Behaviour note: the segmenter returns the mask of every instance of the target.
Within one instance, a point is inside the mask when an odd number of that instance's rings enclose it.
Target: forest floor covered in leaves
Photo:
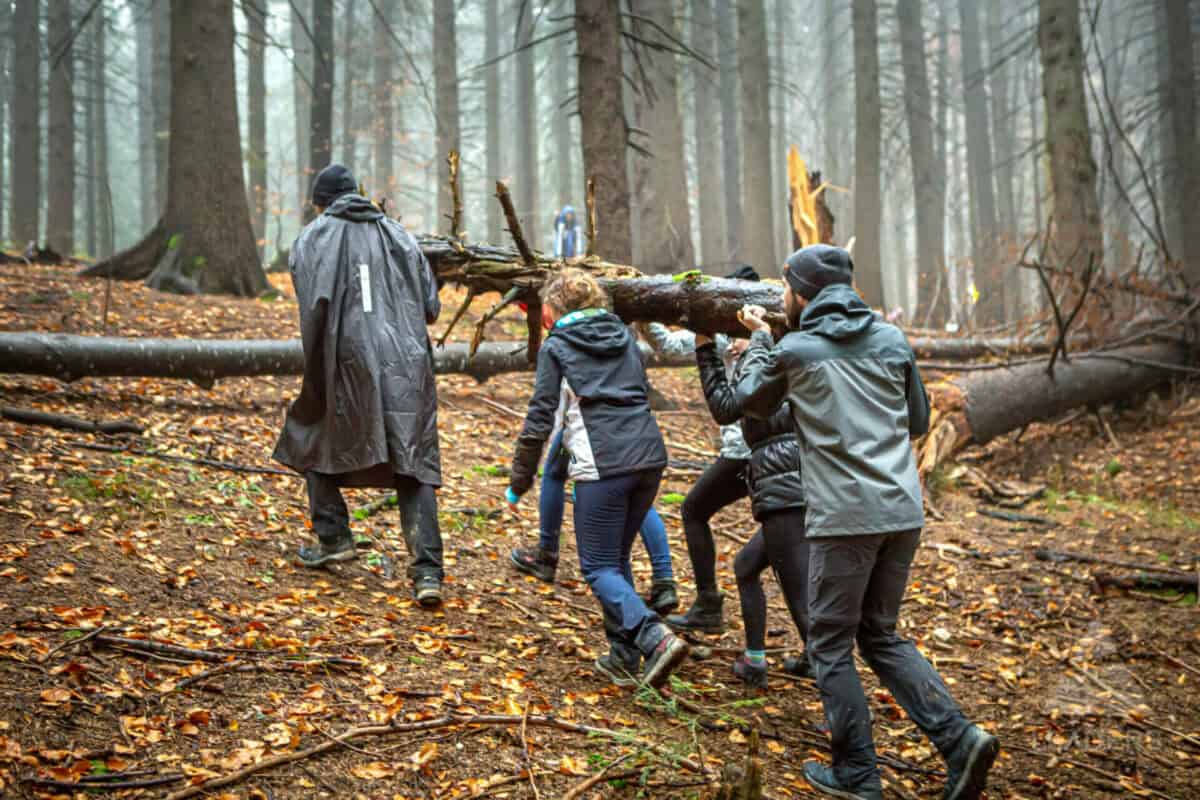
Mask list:
[[[374,491],[347,492],[364,555],[354,563],[314,572],[292,565],[291,555],[309,536],[302,482],[274,471],[269,452],[299,378],[232,379],[207,390],[181,380],[54,380],[0,375],[0,404],[106,420],[131,419],[147,427],[143,436],[103,437],[0,421],[0,796],[91,796],[120,782],[162,782],[123,795],[160,798],[272,758],[282,760],[207,795],[245,798],[564,798],[603,769],[607,771],[584,797],[706,797],[723,765],[744,759],[748,730],[759,730],[768,798],[807,797],[800,763],[826,754],[815,685],[774,673],[767,694],[748,693],[733,679],[729,663],[742,644],[732,567],[738,541],[754,532],[747,502],[715,520],[729,631],[697,641],[710,657],[688,661],[665,692],[616,690],[590,668],[605,646],[596,605],[578,574],[568,519],[559,584],[551,587],[512,571],[507,552],[536,536],[536,503],[530,498],[516,515],[502,509],[505,474],[531,386],[526,373],[477,384],[463,375],[438,378],[444,481],[440,502],[448,575],[444,608],[431,612],[414,605],[401,567],[389,578],[391,557],[404,564],[398,516]],[[989,797],[1200,797],[1200,615],[1194,595],[1152,591],[1099,593],[1091,574],[1133,571],[1120,566],[1038,560],[1038,548],[1193,571],[1200,520],[1200,402],[1179,389],[1097,417],[1084,413],[972,451],[930,478],[931,519],[913,573],[901,627],[937,665],[968,712],[1003,742]],[[105,286],[57,268],[5,266],[0,274],[0,328],[89,334],[280,338],[298,336],[296,310],[282,276],[282,299],[175,298],[125,283],[114,287],[107,328],[101,322]],[[676,503],[717,444],[693,369],[654,371],[652,381],[678,408],[657,414],[675,461],[660,495],[686,603],[693,595]],[[889,798],[941,796],[941,760],[864,667]],[[799,642],[773,578],[768,578],[772,658],[776,666]],[[507,313],[488,328],[491,339],[523,337],[520,318]],[[487,304],[481,300],[452,338],[465,341]],[[634,575],[648,588],[650,566],[638,544]],[[364,725],[374,730],[341,744],[333,739]],[[444,326],[461,295],[447,288]]]

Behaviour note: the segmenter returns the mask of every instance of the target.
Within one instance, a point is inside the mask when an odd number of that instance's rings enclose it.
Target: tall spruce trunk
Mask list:
[[[669,273],[692,268],[696,262],[691,233],[691,218],[685,161],[683,127],[678,98],[678,63],[674,52],[644,48],[641,54],[646,71],[648,99],[642,111],[650,155],[646,164],[646,183],[640,199],[640,262],[649,273]],[[653,2],[635,6],[645,21],[634,20],[634,35],[645,41],[662,42],[664,46],[671,46],[661,31],[677,36],[671,3]]]
[[[88,90],[84,101],[85,127],[89,134],[84,138],[85,180],[85,227],[86,253],[95,259],[98,251],[99,195],[96,177],[96,137],[89,132],[96,130],[96,105],[94,101],[95,81],[95,43],[90,26],[96,24],[94,19],[83,32],[78,45],[85,50],[88,75]],[[150,202],[157,208],[157,197],[152,193]],[[5,4],[0,0],[0,5]]]
[[[1096,190],[1097,167],[1092,154],[1087,102],[1083,76],[1085,61],[1082,45],[1079,0],[1039,0],[1038,38],[1043,72],[1043,91],[1046,107],[1046,128],[1045,137],[1050,170],[1049,179],[1053,201],[1054,235],[1052,241],[1055,259],[1060,267],[1082,272],[1091,259],[1100,268],[1103,252],[1103,239]]]
[[[95,128],[89,132],[94,139],[96,151],[95,176],[97,199],[97,258],[106,259],[113,255],[115,247],[115,227],[112,186],[109,167],[108,107],[107,98],[107,47],[105,3],[101,0],[93,19],[94,38],[92,95],[95,106]]]
[[[853,0],[853,40],[855,67],[855,154],[854,189],[855,283],[863,297],[871,306],[879,307],[884,305],[881,240],[882,208],[881,185],[881,127],[882,123],[878,47],[878,24],[876,0]]]
[[[496,183],[502,178],[501,137],[501,98],[500,65],[492,62],[499,56],[500,21],[499,0],[486,0],[485,11],[485,61],[489,64],[484,70],[486,143],[485,156],[486,162],[483,186],[483,195],[486,199],[494,192]],[[503,235],[503,218],[498,202],[486,202],[487,226],[487,241],[500,242]]]
[[[538,113],[539,94],[536,79],[535,51],[529,45],[534,36],[534,19],[535,11],[533,3],[521,3],[519,7],[514,49],[520,49],[516,56],[516,119],[517,167],[514,192],[517,214],[526,237],[536,247],[539,240],[539,146],[541,118]]]
[[[313,78],[308,165],[309,175],[313,178],[332,161],[333,106],[334,64],[335,60],[334,41],[333,0],[313,0],[313,11],[311,25],[313,40]]]
[[[70,42],[73,24],[71,0],[50,0],[48,10],[48,50],[50,63],[49,86],[47,206],[46,241],[50,248],[62,255],[71,255],[74,249],[75,173],[74,58]]]
[[[575,161],[571,133],[571,106],[568,102],[571,91],[571,38],[564,35],[553,44],[551,68],[552,73],[553,101],[550,109],[555,168],[555,205],[557,210],[566,205],[576,203],[575,197],[578,190],[573,166]],[[488,203],[489,210],[497,207],[499,203]]]
[[[991,108],[992,139],[994,150],[994,182],[996,191],[997,215],[996,243],[999,262],[997,266],[1005,320],[1011,321],[1021,317],[1020,270],[1015,266],[1017,241],[1016,206],[1014,191],[1015,159],[1015,132],[1013,102],[1012,60],[1005,48],[1008,36],[1006,22],[1009,15],[1002,3],[988,3],[987,10],[988,67]]]
[[[306,224],[311,203],[309,166],[315,58],[311,26],[312,13],[314,0],[289,0],[290,16],[290,38],[292,50],[294,123],[295,131],[296,209],[300,226]]]
[[[743,255],[748,262],[766,275],[776,274],[781,259],[777,257],[775,245],[775,204],[772,189],[772,170],[770,88],[770,64],[764,0],[742,0],[738,5],[738,44],[742,107],[741,123],[743,152],[742,171]]]
[[[155,143],[155,161],[156,207],[155,220],[165,212],[167,192],[167,177],[169,157],[170,117],[171,99],[170,24],[171,0],[153,0],[151,12],[151,23],[153,39],[153,81],[152,94]]]
[[[11,197],[6,180],[7,174],[5,169],[7,152],[7,116],[9,97],[9,86],[8,77],[10,66],[10,56],[4,53],[0,58],[0,242],[7,240],[5,233],[8,227],[6,199]],[[6,0],[0,0],[0,41],[5,43],[6,50],[12,51],[11,40],[12,4]]]
[[[436,192],[437,198],[436,219],[430,229],[448,230],[453,210],[453,203],[449,180],[449,166],[445,159],[451,150],[460,150],[459,105],[455,17],[456,7],[455,0],[433,0],[433,48],[436,103],[436,141],[435,154],[437,183]]]
[[[267,208],[267,181],[265,51],[267,31],[263,0],[241,0],[242,10],[245,16],[248,39],[246,44],[247,60],[248,140],[246,151],[248,182],[248,201],[250,208],[252,227],[261,259],[265,244]]]
[[[395,86],[396,46],[391,34],[394,30],[390,25],[397,15],[397,0],[377,0],[373,5],[372,25],[373,37],[373,98],[372,121],[373,143],[373,180],[378,192],[390,198],[399,191],[394,157],[395,125]]]
[[[792,251],[791,217],[788,213],[790,191],[787,184],[787,171],[778,166],[786,163],[786,155],[792,143],[789,121],[789,83],[791,76],[788,54],[792,0],[774,0],[774,27],[772,38],[771,68],[773,92],[771,103],[773,148],[771,152],[772,198],[781,207],[775,209],[772,221],[776,256],[784,260]],[[811,158],[814,154],[808,153],[806,157]]]
[[[595,181],[598,251],[606,259],[619,263],[632,261],[632,241],[626,149],[628,130],[623,107],[619,0],[576,0],[575,28],[578,47],[578,88],[580,103],[583,160],[585,176]]]
[[[342,79],[340,83],[342,104],[341,113],[342,130],[341,143],[341,163],[354,174],[356,168],[357,128],[355,117],[355,97],[357,89],[355,78],[358,37],[356,0],[346,0],[342,21],[342,55],[341,59]]]
[[[916,318],[919,322],[927,318],[931,311],[944,317],[947,309],[946,284],[943,274],[945,189],[942,176],[936,166],[933,135],[933,111],[926,65],[924,31],[921,0],[897,0],[897,15],[899,27],[902,65],[904,76],[904,98],[910,145],[910,153],[916,221],[916,250],[918,305]]]
[[[150,230],[157,221],[158,211],[156,188],[155,137],[153,95],[154,76],[152,8],[146,8],[135,11],[137,72],[136,87],[138,139],[138,161],[137,165],[139,180],[138,205],[142,232]]]
[[[1177,216],[1179,237],[1173,244],[1172,255],[1182,262],[1186,276],[1192,285],[1200,285],[1200,227],[1194,218],[1195,204],[1200,195],[1200,141],[1197,137],[1196,116],[1196,85],[1191,20],[1188,0],[1164,0],[1170,70],[1166,92],[1170,148],[1169,170],[1175,177],[1173,188],[1178,192],[1177,197],[1167,200],[1168,212]]]
[[[722,178],[719,131],[713,122],[718,116],[720,109],[716,83],[720,75],[694,57],[689,63],[694,105],[692,120],[696,151],[695,158],[696,164],[701,263],[715,265],[724,261],[726,256],[723,209]],[[690,48],[716,62],[715,24],[712,0],[691,0],[691,25]]]
[[[983,60],[977,0],[959,0],[962,52],[962,76],[966,129],[967,158],[972,226],[972,261],[979,298],[975,314],[976,324],[992,325],[1003,321],[1003,289],[1000,271],[1001,260],[996,257],[996,216],[992,148],[986,90],[986,73]]]
[[[741,186],[742,182],[738,99],[739,95],[738,76],[738,36],[736,12],[731,3],[716,0],[717,24],[717,40],[719,64],[719,89],[721,110],[722,172],[724,187],[723,197],[725,214],[725,255],[727,261],[740,261],[743,253],[743,219]]]
[[[11,201],[9,205],[11,240],[22,249],[29,241],[39,241],[39,230],[42,183],[40,167],[41,159],[41,74],[39,10],[40,0],[16,0],[12,18],[12,33],[9,44],[12,84],[9,115],[11,128],[10,151]]]
[[[847,142],[852,132],[854,108],[847,101],[847,82],[853,78],[853,69],[847,58],[843,25],[844,0],[823,0],[821,10],[820,55],[821,70],[826,77],[820,81],[821,97],[822,176],[827,182],[840,187],[851,187],[853,180]],[[844,195],[838,192],[826,192],[826,201],[836,216],[847,238],[854,232],[853,203],[843,200]]]

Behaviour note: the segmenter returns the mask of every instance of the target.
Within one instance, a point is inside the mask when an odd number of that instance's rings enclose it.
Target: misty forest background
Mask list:
[[[186,3],[151,0],[0,0],[0,204],[0,238],[19,250],[34,240],[59,253],[103,259],[142,240],[167,210],[173,40],[220,47],[204,16],[232,17],[237,126],[248,206],[262,265],[276,264],[303,224],[312,172],[332,159],[343,163],[414,232],[451,233],[446,152],[461,150],[465,235],[476,242],[508,240],[494,182],[509,182],[523,229],[536,248],[551,252],[555,213],[568,203],[583,211],[586,177],[596,177],[601,256],[654,273],[700,267],[716,274],[743,260],[770,274],[791,249],[785,152],[792,144],[824,181],[838,245],[853,241],[860,290],[875,305],[904,310],[908,324],[988,326],[1020,318],[1040,307],[1038,276],[1018,266],[1026,243],[1041,231],[1066,230],[1055,265],[1079,272],[1085,257],[1113,273],[1135,271],[1148,277],[1200,276],[1200,230],[1188,217],[1200,193],[1196,79],[1200,2],[1184,0],[750,0],[734,3],[706,0],[250,0]],[[194,169],[220,172],[220,148],[189,147]],[[189,32],[171,32],[171,14],[187,13]],[[231,103],[215,85],[210,100],[214,109]],[[251,281],[232,288],[241,294],[266,282]]]

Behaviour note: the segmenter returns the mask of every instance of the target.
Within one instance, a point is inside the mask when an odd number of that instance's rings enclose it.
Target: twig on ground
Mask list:
[[[67,791],[85,790],[89,792],[96,791],[119,791],[129,789],[137,789],[153,787],[177,782],[186,778],[185,774],[178,773],[134,780],[128,780],[73,782],[34,777],[25,778],[24,782],[40,786]]]
[[[534,770],[530,754],[526,732],[528,723],[529,709],[530,702],[527,697],[523,711],[520,729],[520,738],[523,756],[530,784],[535,800],[540,800],[540,793],[534,775]]]
[[[0,417],[19,424],[45,426],[87,433],[110,435],[125,434],[142,434],[145,428],[129,420],[107,421],[93,421],[71,416],[9,406],[0,406]]]
[[[40,660],[43,663],[49,660],[51,656],[59,652],[82,644],[103,633],[108,628],[103,625],[84,635],[67,641],[60,644],[48,651]]]
[[[597,773],[591,776],[582,782],[574,786],[563,796],[562,800],[574,800],[582,796],[588,791],[598,784],[604,781],[611,771],[634,755],[634,753],[628,753],[611,762]]]

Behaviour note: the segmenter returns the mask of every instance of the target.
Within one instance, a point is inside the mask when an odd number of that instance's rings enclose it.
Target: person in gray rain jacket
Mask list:
[[[289,409],[273,458],[305,476],[312,524],[319,542],[300,549],[297,560],[309,568],[355,558],[355,545],[340,487],[374,487],[397,490],[403,531],[410,555],[409,573],[417,601],[429,606],[441,601],[442,551],[435,490],[441,483],[437,422],[437,392],[427,326],[440,314],[437,280],[413,236],[357,192],[357,183],[347,169],[335,163],[321,172],[315,180],[312,201],[321,214],[302,231],[291,250],[290,267],[300,312],[305,363],[301,393]]]
[[[815,790],[840,798],[881,798],[881,785],[871,730],[871,717],[854,662],[855,641],[866,663],[945,758],[947,766],[946,800],[978,799],[999,749],[996,738],[968,721],[934,668],[896,628],[909,573],[924,522],[921,487],[910,439],[928,431],[929,404],[911,347],[901,330],[879,318],[851,287],[852,261],[844,249],[816,244],[797,251],[785,262],[785,308],[791,330],[775,347],[761,307],[743,308],[742,321],[753,334],[735,396],[745,415],[768,420],[783,400],[788,404],[801,443],[809,557],[807,650],[816,678],[832,740],[833,768],[815,761],[804,764],[804,777]]]
[[[723,596],[718,587],[716,573],[716,550],[709,520],[722,509],[749,496],[747,472],[751,452],[744,439],[741,426],[735,421],[720,428],[722,442],[718,458],[707,467],[685,498],[681,511],[687,548],[697,592],[695,600],[686,613],[669,615],[666,623],[675,629],[720,633],[723,629]],[[664,354],[687,355],[697,351],[696,333],[687,330],[673,331],[658,323],[639,326],[651,347]],[[717,335],[714,340],[717,354],[730,375],[745,346],[745,341]],[[750,265],[741,265],[727,277],[731,279],[758,281],[760,276]]]

